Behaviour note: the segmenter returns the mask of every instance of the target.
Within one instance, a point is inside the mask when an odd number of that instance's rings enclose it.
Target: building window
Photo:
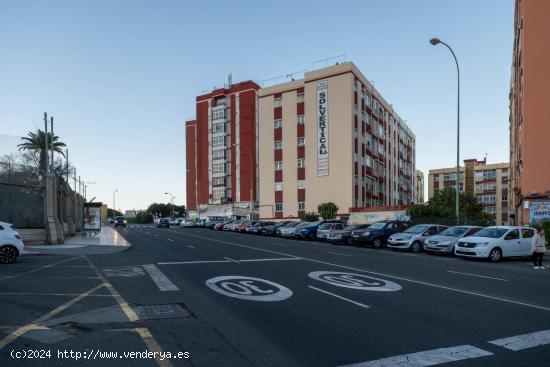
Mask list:
[[[275,171],[281,171],[283,168],[283,162],[281,161],[276,161],[275,164]]]
[[[277,182],[279,183],[275,183],[275,191],[282,191],[283,189],[283,183],[281,182]]]
[[[212,185],[215,187],[221,186],[225,186],[225,177],[216,177],[212,179]]]
[[[282,119],[278,119],[274,120],[274,129],[281,128],[282,128]]]
[[[280,98],[275,98],[274,101],[273,107],[275,108],[280,107],[282,107],[282,99]]]
[[[213,171],[213,173],[225,173],[225,164],[223,163],[219,164],[214,164],[212,169]]]
[[[305,209],[305,202],[298,202],[298,210],[300,211],[304,211]]]
[[[213,199],[220,199],[224,197],[225,193],[225,189],[220,189],[216,188],[218,189],[213,189]]]
[[[225,157],[225,150],[214,150],[212,153],[212,159],[224,159]]]
[[[299,168],[303,168],[305,167],[305,163],[303,158],[301,158],[297,160],[297,167]]]
[[[216,110],[213,110],[212,113],[212,118],[213,120],[222,119],[225,117],[225,109],[220,109]]]
[[[223,123],[217,123],[213,125],[213,133],[224,133],[225,131],[225,124]]]
[[[300,124],[304,124],[304,115],[302,114],[300,115],[298,115],[297,118],[297,123]]]
[[[225,138],[224,136],[220,136],[218,137],[213,137],[212,140],[212,146],[215,147],[224,147],[225,145]]]
[[[303,146],[305,143],[305,138],[303,137],[299,137],[298,140],[298,146]]]
[[[305,181],[303,180],[298,180],[297,183],[297,188],[300,189],[305,189]]]
[[[275,206],[275,211],[278,212],[282,212],[283,210],[283,204],[281,203],[276,203]]]
[[[298,95],[297,93],[297,103],[305,102],[304,101],[304,95],[303,93],[299,93]]]
[[[282,141],[276,141],[275,140],[274,145],[275,150],[279,150],[282,149]]]

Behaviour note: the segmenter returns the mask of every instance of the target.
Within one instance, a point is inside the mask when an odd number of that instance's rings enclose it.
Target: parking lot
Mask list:
[[[88,330],[59,342],[65,347],[86,345],[92,349],[102,348],[108,334],[113,342],[106,349],[122,350],[148,348],[146,341],[132,330],[147,328],[158,349],[165,351],[190,351],[190,360],[169,360],[170,365],[225,366],[418,366],[441,365],[464,366],[547,366],[550,355],[550,295],[548,291],[550,272],[533,270],[529,259],[505,260],[499,263],[428,254],[335,245],[314,241],[302,241],[193,228],[156,228],[149,225],[131,225],[117,230],[133,245],[132,250],[113,255],[93,255],[78,259],[48,259],[47,263],[40,257],[22,257],[15,267],[2,267],[2,276],[18,276],[3,281],[18,298],[9,301],[10,318],[25,326],[43,313],[59,304],[35,304],[34,298],[21,294],[33,292],[79,294],[105,281],[93,278],[94,284],[80,283],[78,290],[69,277],[103,277],[120,297],[113,297],[109,287],[102,286],[85,310],[95,310],[125,302],[133,311],[141,306],[178,305],[189,312],[188,317],[148,320],[139,315],[135,321],[110,320],[107,324],[92,323],[72,316],[71,328]],[[24,334],[1,349],[2,362],[9,360],[5,351],[19,345],[58,347],[56,342],[36,341]],[[38,286],[18,281],[30,270],[47,275],[65,277],[62,284],[45,280]],[[36,315],[15,317],[17,306],[37,310]],[[124,329],[131,337],[122,337],[113,330]],[[67,271],[69,265],[82,266],[77,272]],[[65,262],[41,269],[55,260]],[[145,365],[153,365],[155,361],[138,361]],[[90,267],[88,260],[98,269],[99,275]],[[73,310],[62,315],[80,314]],[[31,261],[35,266],[25,268]],[[132,360],[122,364],[136,364]]]

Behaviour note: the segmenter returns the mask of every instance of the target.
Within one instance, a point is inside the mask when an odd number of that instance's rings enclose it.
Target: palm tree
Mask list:
[[[39,158],[39,162],[40,172],[45,172],[45,168],[44,161],[47,153],[44,148],[46,141],[48,145],[48,149],[50,149],[50,145],[53,140],[53,151],[59,153],[64,156],[64,153],[62,148],[66,147],[66,144],[60,141],[58,136],[53,135],[49,132],[46,134],[43,130],[39,129],[35,132],[29,132],[27,137],[21,137],[22,143],[18,144],[19,151],[23,150],[28,151],[34,154],[36,158]]]

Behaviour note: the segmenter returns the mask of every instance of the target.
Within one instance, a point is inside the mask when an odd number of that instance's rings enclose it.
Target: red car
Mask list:
[[[234,231],[237,232],[244,233],[246,228],[249,223],[250,225],[250,221],[246,221],[241,223],[234,228]]]

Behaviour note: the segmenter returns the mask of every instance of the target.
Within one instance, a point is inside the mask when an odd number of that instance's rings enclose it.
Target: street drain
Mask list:
[[[184,318],[194,318],[194,316],[189,309],[182,304],[167,304],[163,305],[135,306],[131,307],[137,315],[141,320],[157,320],[161,319]]]
[[[82,333],[92,331],[92,329],[86,327],[81,325],[74,322],[66,322],[57,325],[51,328],[74,336],[75,336]]]

